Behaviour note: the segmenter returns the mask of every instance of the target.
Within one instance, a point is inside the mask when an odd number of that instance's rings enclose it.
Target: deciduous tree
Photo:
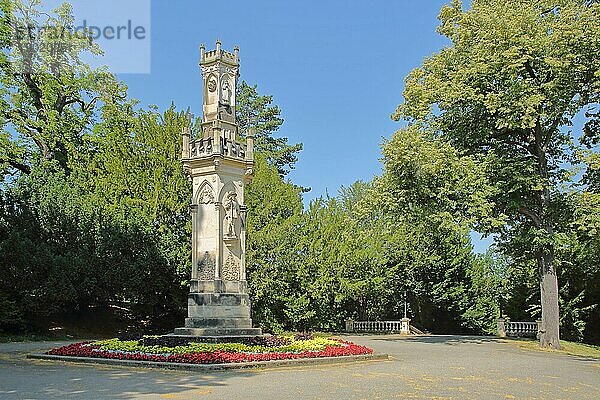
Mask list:
[[[563,168],[574,160],[573,135],[569,128],[574,115],[600,99],[600,6],[580,0],[501,1],[497,0],[474,0],[468,10],[464,10],[459,0],[454,0],[441,9],[439,32],[450,40],[450,44],[424,61],[422,66],[413,70],[406,79],[404,100],[393,117],[423,126],[458,150],[460,155],[468,155],[485,166],[488,179],[497,189],[492,198],[496,214],[509,216],[508,224],[500,231],[508,241],[520,232],[528,235],[529,254],[536,260],[539,269],[542,313],[541,346],[560,348],[557,270],[554,260],[557,243],[562,239],[555,221],[556,210],[560,207],[560,186],[568,179]]]

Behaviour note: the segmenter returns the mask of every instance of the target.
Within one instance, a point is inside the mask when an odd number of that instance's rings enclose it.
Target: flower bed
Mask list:
[[[338,339],[330,338],[305,338],[279,337],[260,338],[244,343],[210,343],[190,342],[172,346],[144,344],[158,341],[151,337],[138,340],[127,340],[113,339],[91,342],[84,342],[76,343],[51,350],[46,354],[55,355],[111,359],[180,363],[203,364],[215,364],[307,358],[330,357],[371,354],[373,349]]]

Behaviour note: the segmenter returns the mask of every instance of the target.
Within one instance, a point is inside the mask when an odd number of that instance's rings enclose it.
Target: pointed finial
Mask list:
[[[202,61],[204,59],[205,49],[205,45],[206,44],[202,43],[200,45],[200,60]]]
[[[235,45],[233,49],[234,51],[234,55],[236,60],[238,60],[239,56],[239,46],[237,45]]]
[[[182,129],[182,159],[188,159],[190,156],[190,138],[191,134],[190,129],[188,126],[183,126]]]
[[[216,48],[217,54],[220,54],[221,47],[221,43],[220,39],[217,38],[216,43]]]

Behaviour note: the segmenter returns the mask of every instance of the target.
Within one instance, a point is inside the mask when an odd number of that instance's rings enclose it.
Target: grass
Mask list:
[[[519,345],[519,347],[524,349],[538,351],[561,354],[567,354],[582,357],[600,359],[600,346],[597,346],[562,340],[560,341],[562,348],[559,350],[543,348],[539,348],[539,342],[534,340],[514,340],[515,343]]]

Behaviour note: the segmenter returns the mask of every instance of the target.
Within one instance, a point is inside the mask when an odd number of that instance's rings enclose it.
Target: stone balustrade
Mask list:
[[[346,331],[360,333],[360,332],[381,333],[393,333],[410,334],[410,319],[404,317],[402,320],[396,321],[354,321],[350,319],[346,320]]]
[[[533,321],[510,321],[500,317],[497,321],[497,326],[498,336],[503,337],[532,337],[539,338],[541,327],[541,320]]]
[[[219,149],[221,155],[236,158],[244,159],[246,157],[247,145],[242,143],[221,137]],[[189,158],[193,158],[209,156],[213,154],[214,145],[214,140],[211,136],[206,138],[198,139],[192,142],[190,146],[190,154]]]

